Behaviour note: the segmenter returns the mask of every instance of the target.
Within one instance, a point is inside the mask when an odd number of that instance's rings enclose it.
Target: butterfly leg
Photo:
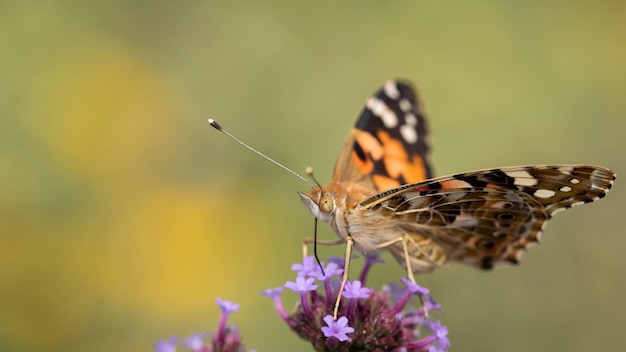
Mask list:
[[[345,241],[342,239],[322,241],[318,240],[317,241],[313,238],[305,238],[303,246],[303,256],[306,257],[308,250],[308,244],[315,243],[321,245],[338,245],[346,243],[345,259],[344,264],[344,270],[342,275],[342,279],[338,295],[335,304],[334,308],[333,313],[334,320],[337,320],[337,316],[342,293],[345,287],[348,278],[349,266],[352,248],[354,243],[351,236],[348,236]]]
[[[409,236],[405,233],[403,236],[395,238],[395,239],[378,244],[376,248],[384,248],[392,245],[399,242],[402,242],[402,244],[404,255],[407,272],[408,277],[411,282],[416,283],[410,261],[408,250],[408,243],[410,240]],[[419,295],[421,304],[424,310],[425,317],[428,317],[428,309],[426,308],[424,298]]]
[[[313,238],[307,237],[305,239],[304,237],[303,248],[303,255],[304,257],[308,256],[308,245],[312,243],[314,244],[328,246],[342,245],[345,241],[343,239],[331,240],[317,240]]]
[[[349,267],[352,248],[354,243],[351,236],[347,236],[346,241],[345,259],[344,264],[344,270],[342,275],[342,279],[337,298],[335,303],[333,315],[334,320],[336,321],[340,302],[343,290],[348,279]]]
[[[407,236],[406,235],[389,241],[378,244],[376,247],[380,249],[390,246],[398,242],[402,242],[407,272],[409,279],[414,283],[416,283],[411,267],[411,266],[408,254],[407,240]]]

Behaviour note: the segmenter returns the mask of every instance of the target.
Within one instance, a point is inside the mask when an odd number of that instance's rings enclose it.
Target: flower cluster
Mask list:
[[[239,310],[239,305],[235,304],[230,301],[224,301],[217,297],[216,301],[222,313],[217,331],[211,335],[211,338],[208,344],[205,344],[205,340],[209,337],[209,333],[194,333],[190,336],[182,341],[183,347],[192,352],[247,352],[241,341],[241,337],[236,327],[232,325],[227,325],[227,320],[229,315]],[[177,352],[176,347],[180,339],[174,336],[167,340],[159,340],[154,345],[154,352]]]
[[[261,292],[273,300],[276,310],[281,318],[302,338],[311,342],[316,351],[416,351],[433,352],[446,351],[450,344],[447,337],[448,329],[437,320],[433,320],[425,311],[440,311],[441,307],[429,294],[428,290],[407,279],[402,279],[406,287],[402,289],[397,285],[393,284],[383,287],[380,291],[365,286],[367,275],[372,265],[381,260],[376,256],[368,256],[358,281],[347,282],[343,291],[337,321],[331,316],[341,283],[340,279],[343,272],[341,260],[336,258],[321,270],[312,257],[305,257],[302,263],[294,264],[291,268],[298,273],[295,281],[289,281],[284,286]],[[287,314],[280,298],[283,288],[287,288],[299,294],[300,299],[293,313]],[[407,304],[416,296],[424,302],[424,306],[416,310]]]
[[[366,257],[366,262],[358,280],[347,282],[341,294],[342,298],[336,321],[331,314],[340,288],[343,263],[341,259],[334,259],[322,270],[316,263],[313,257],[305,257],[302,263],[294,264],[291,268],[298,273],[295,281],[288,281],[284,286],[264,291],[263,294],[271,298],[279,315],[300,337],[311,342],[315,350],[348,352],[355,351],[398,351],[435,352],[446,351],[450,344],[447,337],[448,331],[438,320],[434,320],[425,312],[430,311],[441,311],[441,307],[429,294],[428,290],[407,279],[403,279],[405,289],[394,283],[377,290],[365,286],[368,273],[373,264],[380,261],[377,256]],[[246,352],[236,326],[226,325],[229,315],[239,310],[239,305],[218,298],[217,303],[222,313],[217,331],[211,335],[207,333],[195,333],[181,341],[182,346],[191,352]],[[300,299],[293,313],[289,314],[285,311],[280,296],[285,287],[299,294]],[[169,339],[157,341],[154,345],[154,352],[176,352],[180,340],[174,336]],[[409,304],[417,295],[425,305],[419,309],[412,308]]]

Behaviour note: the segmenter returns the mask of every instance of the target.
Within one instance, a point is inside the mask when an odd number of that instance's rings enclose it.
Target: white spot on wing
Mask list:
[[[418,137],[417,133],[414,128],[406,124],[400,127],[400,133],[403,137],[404,141],[410,144],[416,143],[418,139]]]
[[[524,251],[528,249],[530,244],[530,243],[525,247],[527,248],[522,248],[516,251],[518,252],[515,253],[515,257],[518,262],[521,261],[522,256],[524,253]]]
[[[524,170],[517,170],[513,171],[505,171],[505,174],[510,177],[514,178],[514,184],[520,186],[533,186],[537,184],[538,182],[536,178],[535,178],[526,171]]]
[[[384,88],[385,93],[391,98],[395,100],[399,99],[400,95],[400,93],[397,88],[396,82],[392,81],[389,81],[385,83]]]
[[[406,115],[405,113],[405,119],[407,124],[413,126],[413,127],[417,126],[418,121],[415,115],[411,113],[407,113]]]
[[[568,186],[563,186],[558,189],[562,192],[568,192],[572,191],[572,188]]]
[[[388,107],[384,102],[372,96],[367,102],[366,106],[377,116],[381,118],[385,127],[390,128],[395,128],[398,124],[398,119],[394,112],[390,109]]]
[[[499,201],[494,203],[493,203],[489,206],[490,208],[499,209],[505,209],[505,207],[509,206],[509,207],[513,205],[510,202],[506,201]]]
[[[457,216],[453,222],[448,226],[452,227],[470,227],[478,225],[478,221],[475,217],[463,214]]]
[[[575,184],[579,184],[580,182],[580,180],[576,178],[571,178],[569,181],[570,183]]]
[[[411,111],[412,108],[412,104],[406,99],[402,99],[399,101],[399,105],[402,111],[407,112]]]
[[[544,198],[542,199],[553,197],[555,194],[555,192],[551,190],[543,189],[539,189],[534,192],[534,196],[538,198]]]

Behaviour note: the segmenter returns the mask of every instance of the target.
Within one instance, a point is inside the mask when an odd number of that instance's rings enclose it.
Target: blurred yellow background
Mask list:
[[[0,6],[0,351],[149,351],[157,339],[216,329],[219,312],[214,300],[218,296],[241,304],[241,311],[230,320],[239,326],[248,347],[263,351],[310,351],[277,317],[270,301],[257,292],[292,279],[290,264],[300,259],[301,239],[312,234],[312,220],[294,192],[309,186],[237,145],[207,126],[211,116],[242,139],[299,172],[311,164],[321,182],[328,182],[335,158],[366,97],[389,78],[402,77],[417,82],[430,117],[436,175],[509,165],[561,163],[601,164],[623,174],[626,169],[626,3],[617,1],[579,2],[475,2],[375,1],[297,2],[288,1],[174,2],[159,1],[23,2],[1,2]],[[457,265],[418,278],[442,304],[455,351],[609,351],[623,348],[626,316],[624,181],[618,178],[615,189],[600,202],[560,214],[549,224],[542,245],[527,253],[521,266],[484,272]],[[378,286],[401,278],[403,271],[387,256],[388,265],[375,267],[372,281]],[[342,249],[321,248],[323,258]],[[321,237],[334,238],[330,230],[321,226]],[[288,308],[296,295],[285,292]]]

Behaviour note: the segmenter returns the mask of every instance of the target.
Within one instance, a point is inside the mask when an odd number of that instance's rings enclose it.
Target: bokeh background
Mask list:
[[[289,266],[300,259],[302,238],[312,235],[312,220],[295,193],[309,186],[213,131],[205,121],[211,116],[242,139],[297,171],[313,165],[321,182],[328,182],[337,154],[366,97],[389,78],[402,77],[417,82],[430,117],[435,172],[439,175],[504,165],[590,162],[626,172],[626,3],[618,1],[520,2],[489,1],[471,2],[382,1],[300,2],[286,1],[174,2],[168,1],[0,2],[0,314],[0,351],[151,351],[154,340],[216,328],[219,311],[214,301],[217,296],[240,303],[242,310],[230,319],[239,326],[247,345],[260,351],[308,351],[310,347],[291,333],[275,314],[271,302],[257,292],[293,279]],[[457,265],[418,278],[443,305],[454,351],[586,351],[623,349],[626,320],[624,181],[619,179],[607,199],[560,214],[549,225],[542,244],[525,255],[522,265],[483,272]],[[388,264],[374,269],[372,282],[377,286],[400,279],[404,272],[387,256]],[[342,248],[322,249],[323,256],[342,253]],[[295,294],[284,293],[287,307],[295,301]],[[330,230],[322,225],[321,237],[334,238]]]

